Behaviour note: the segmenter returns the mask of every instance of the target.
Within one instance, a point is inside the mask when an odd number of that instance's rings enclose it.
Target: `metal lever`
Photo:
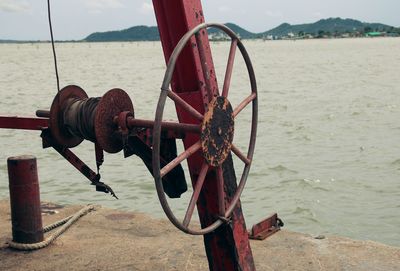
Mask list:
[[[96,186],[96,191],[107,193],[109,193],[118,200],[118,198],[114,192],[111,187],[100,181],[101,175],[97,174],[91,169],[78,157],[72,152],[69,148],[63,147],[55,143],[51,136],[49,129],[43,129],[41,136],[43,140],[43,148],[52,147],[72,165],[88,179],[91,181],[91,184]]]

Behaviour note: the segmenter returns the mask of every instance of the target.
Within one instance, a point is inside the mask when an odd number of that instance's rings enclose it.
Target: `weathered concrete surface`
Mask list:
[[[82,218],[52,244],[48,247],[38,251],[30,252],[21,252],[9,249],[4,245],[11,235],[9,201],[0,201],[0,270],[209,270],[203,246],[202,237],[195,237],[187,235],[177,230],[168,221],[153,219],[144,214],[130,213],[100,208]],[[320,240],[307,235],[285,231],[281,231],[265,241],[252,241],[252,247],[255,259],[257,270],[380,270],[385,271],[400,270],[400,248],[392,247],[369,241],[355,241],[350,239],[338,237],[330,237]],[[78,211],[82,206],[67,206],[58,210],[58,214],[44,215],[44,226]]]

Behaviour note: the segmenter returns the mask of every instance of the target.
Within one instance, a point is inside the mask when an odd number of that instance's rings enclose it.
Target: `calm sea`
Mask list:
[[[400,247],[400,39],[380,38],[376,39],[313,40],[303,41],[244,41],[256,70],[259,90],[259,129],[255,156],[247,186],[242,196],[243,207],[248,227],[275,211],[284,220],[286,229],[313,234],[336,234],[359,239],[375,240]],[[53,201],[65,204],[81,204],[94,203],[125,210],[145,212],[157,217],[164,217],[151,176],[137,157],[124,159],[122,154],[107,155],[101,171],[104,181],[114,188],[121,200],[115,200],[108,195],[96,192],[80,174],[54,151],[50,149],[42,150],[38,131],[0,130],[0,199],[8,197],[7,157],[24,154],[34,154],[38,159],[42,200]],[[91,96],[100,96],[110,89],[118,87],[127,91],[133,100],[136,117],[153,119],[165,65],[160,44],[156,42],[137,43],[57,44],[61,85],[78,84]],[[48,109],[56,92],[54,69],[50,44],[0,44],[0,114],[33,115],[36,109]],[[234,105],[249,94],[249,83],[242,60],[237,56],[229,98]],[[212,43],[215,64],[221,85],[229,48],[229,42]],[[244,149],[248,140],[250,116],[248,111],[244,111],[236,122],[235,142]],[[94,169],[93,144],[85,142],[73,150]],[[182,215],[189,200],[190,192],[182,199],[171,203],[178,214]],[[169,104],[169,118],[173,118],[173,106]],[[238,172],[241,165],[237,163]]]

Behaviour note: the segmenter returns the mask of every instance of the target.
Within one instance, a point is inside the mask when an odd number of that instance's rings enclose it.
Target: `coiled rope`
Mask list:
[[[81,217],[94,210],[94,205],[88,205],[73,215],[65,218],[45,227],[42,232],[47,232],[60,226],[63,225],[62,227],[58,229],[55,233],[46,238],[44,241],[37,243],[30,244],[18,243],[11,241],[8,242],[8,247],[19,250],[35,250],[43,248],[47,246],[63,233],[75,222]]]

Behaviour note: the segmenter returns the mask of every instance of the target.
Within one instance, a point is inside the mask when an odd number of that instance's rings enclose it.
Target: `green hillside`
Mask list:
[[[309,33],[315,37],[320,37],[348,33],[358,34],[349,36],[362,36],[368,32],[389,32],[388,36],[400,36],[400,28],[396,28],[388,25],[377,23],[366,23],[352,19],[329,18],[327,19],[322,19],[314,23],[292,25],[288,23],[284,23],[270,30],[260,33],[253,33],[233,23],[224,24],[229,27],[243,39],[250,39],[263,38],[269,36],[280,38],[286,36],[290,33],[294,35],[302,36]],[[102,42],[125,41],[158,41],[160,38],[157,26],[145,26],[141,25],[122,30],[92,33],[82,40],[68,42]],[[219,34],[220,30],[214,28],[209,30],[209,33],[214,40],[226,39],[227,38]],[[25,41],[3,40],[0,39],[0,43],[15,43],[38,42],[44,41]]]
[[[225,25],[237,34],[243,39],[250,39],[257,38],[258,34],[253,33],[246,30],[235,24],[231,23],[226,23]],[[212,28],[208,30],[209,35],[210,34],[214,34],[218,32],[220,32],[220,30],[215,28]]]
[[[387,25],[376,23],[364,23],[360,21],[352,19],[330,18],[320,20],[314,23],[306,24],[291,25],[287,23],[283,23],[277,27],[263,33],[262,35],[284,36],[290,33],[296,34],[301,32],[306,33],[313,34],[317,34],[321,31],[328,33],[341,33],[364,32],[365,30],[374,31],[389,31],[392,27]]]
[[[136,26],[123,30],[118,31],[98,32],[91,34],[83,40],[85,41],[92,42],[100,42],[121,41],[154,41],[159,40],[159,35],[158,28],[154,26],[148,27],[150,26]]]
[[[91,34],[83,40],[85,41],[92,42],[98,42],[121,41],[154,41],[159,40],[159,35],[158,28],[154,26],[149,27],[147,26],[137,26],[126,29],[118,31],[98,32]],[[231,23],[228,23],[225,25],[232,29],[235,33],[239,34],[241,38],[248,39],[256,38],[256,34],[250,32],[242,28],[235,24]],[[209,30],[209,34],[214,34],[218,32],[218,29],[213,28]]]
[[[352,19],[329,18],[327,19],[322,19],[314,23],[293,25],[286,23],[284,23],[273,29],[260,33],[252,33],[235,24],[229,23],[225,24],[241,37],[243,39],[250,39],[261,38],[270,35],[278,37],[286,36],[290,33],[296,34],[301,33],[306,33],[316,35],[320,33],[335,33],[339,34],[360,32],[361,33],[375,31],[389,31],[395,29],[392,27],[384,24],[376,23],[366,23]],[[157,27],[140,26],[136,26],[124,30],[116,31],[100,32],[94,33],[85,38],[84,41],[92,42],[125,41],[154,41],[159,40],[159,35]],[[209,30],[209,34],[213,36],[217,35],[220,30],[214,28]]]

